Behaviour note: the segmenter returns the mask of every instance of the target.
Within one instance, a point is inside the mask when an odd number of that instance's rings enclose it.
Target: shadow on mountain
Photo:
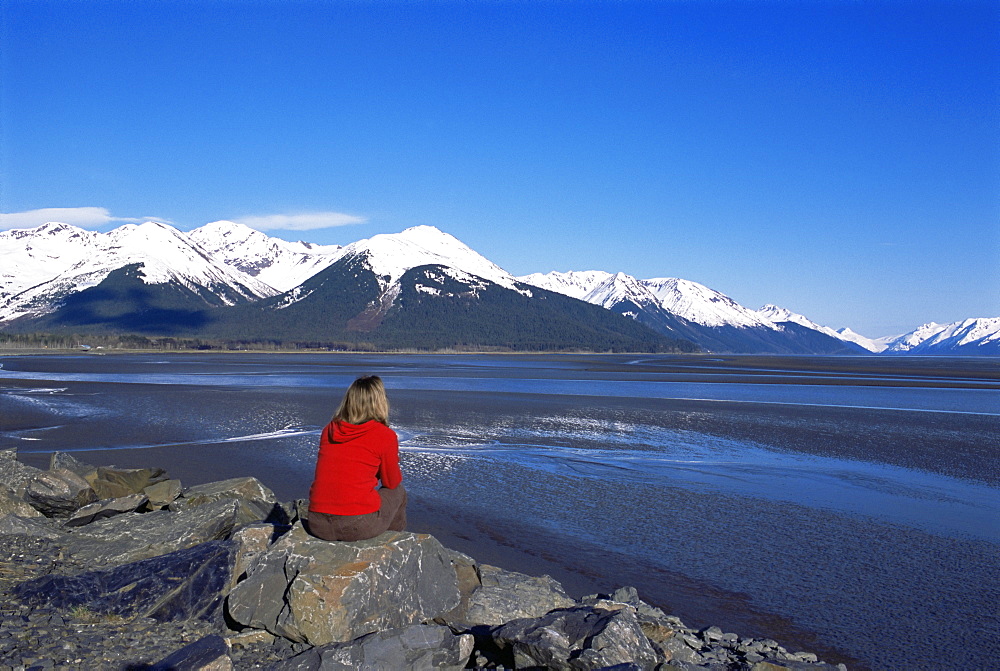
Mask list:
[[[114,271],[98,285],[67,296],[57,310],[34,321],[32,329],[42,328],[57,331],[72,329],[82,332],[91,332],[111,330],[158,335],[180,335],[194,332],[205,327],[211,320],[207,312],[210,308],[203,297],[187,288],[172,284],[150,285],[143,282],[139,264],[133,264]]]

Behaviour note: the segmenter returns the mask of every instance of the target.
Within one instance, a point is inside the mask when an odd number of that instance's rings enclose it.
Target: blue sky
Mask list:
[[[774,302],[828,326],[848,326],[870,337],[906,332],[924,322],[1000,315],[1000,2],[707,2],[301,2],[132,2],[0,0],[0,209],[6,229],[32,220],[34,209],[70,208],[61,219],[100,230],[151,217],[187,230],[222,218],[312,229],[267,231],[280,237],[338,244],[427,223],[449,232],[512,273],[602,269],[644,278],[670,276],[701,282],[752,308]]]

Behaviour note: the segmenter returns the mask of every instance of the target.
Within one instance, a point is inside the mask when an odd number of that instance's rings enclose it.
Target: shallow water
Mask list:
[[[987,668],[998,657],[1000,585],[1000,364],[987,360],[916,360],[729,357],[247,355],[7,357],[0,360],[0,441],[28,456],[59,450],[101,450],[110,462],[128,450],[169,449],[179,462],[196,463],[209,481],[222,463],[259,476],[286,498],[304,495],[312,470],[317,435],[345,387],[359,373],[381,373],[390,392],[408,486],[413,497],[488,523],[483,527],[522,529],[516,542],[539,553],[557,542],[580,556],[574,569],[615,577],[615,564],[592,551],[633,558],[649,570],[623,570],[643,593],[675,599],[667,580],[687,579],[742,600],[740,607],[775,616],[774,632],[736,612],[700,612],[694,603],[663,603],[684,618],[686,607],[713,623],[760,627],[760,634],[780,638],[787,628],[813,633],[822,646],[873,668]]]

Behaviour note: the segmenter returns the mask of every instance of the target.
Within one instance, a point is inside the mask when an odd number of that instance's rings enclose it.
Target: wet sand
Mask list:
[[[433,452],[440,439],[465,440],[485,427],[540,431],[546,445],[586,450],[599,447],[603,436],[578,433],[565,438],[551,427],[567,419],[603,422],[602,426],[648,426],[675,434],[751,442],[785,454],[813,455],[914,469],[995,487],[1000,481],[1000,418],[982,413],[908,413],[896,410],[679,399],[655,399],[392,389],[393,423],[419,433],[422,427],[444,427],[427,454],[417,447],[403,455],[411,492],[411,528],[436,534],[445,544],[486,562],[531,574],[551,574],[576,596],[633,584],[644,598],[694,625],[716,625],[746,635],[775,638],[791,649],[807,649],[855,668],[886,668],[891,660],[913,662],[948,647],[965,625],[926,620],[932,613],[952,615],[988,634],[998,627],[990,605],[1000,592],[995,544],[943,537],[789,503],[742,498],[720,491],[635,485],[624,491],[613,482],[551,474],[475,456]],[[2,379],[0,387],[56,390],[0,403],[2,446],[18,445],[22,461],[45,469],[52,449],[69,450],[86,462],[127,467],[162,466],[187,485],[245,475],[260,477],[283,500],[305,497],[310,482],[316,430],[326,422],[341,392],[304,387],[192,386]],[[584,368],[597,379],[645,375],[703,381],[816,385],[817,379],[855,385],[868,376],[885,375],[872,385],[1000,389],[1000,365],[990,361],[891,361],[750,357],[709,359],[702,357],[582,357],[501,356],[499,368],[485,372],[470,364],[433,370],[434,357],[416,357],[392,364],[394,377],[452,376],[561,378],[564,370]],[[998,655],[996,642],[953,658],[971,668]],[[75,361],[37,360],[38,368],[106,367],[98,358],[81,357]],[[360,357],[328,362],[348,376],[379,357]],[[294,427],[290,434],[227,442],[227,438],[258,433],[261,427]],[[845,583],[835,599],[814,589],[828,579]],[[759,574],[770,565],[788,572],[784,583]],[[817,634],[826,619],[846,622],[838,633]],[[797,601],[813,604],[792,618],[785,608]],[[621,521],[620,540],[608,530],[608,517]],[[887,597],[890,620],[876,602],[879,595]],[[122,360],[139,372],[157,368]]]

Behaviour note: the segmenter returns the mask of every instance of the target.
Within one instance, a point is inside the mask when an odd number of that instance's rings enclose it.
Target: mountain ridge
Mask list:
[[[346,300],[345,292],[364,296],[363,308],[336,320],[341,338],[372,334],[372,340],[404,342],[400,324],[437,342],[410,314],[419,314],[447,333],[450,327],[438,318],[445,313],[462,325],[466,336],[483,337],[487,331],[465,317],[478,311],[483,319],[510,321],[511,313],[498,314],[496,306],[535,313],[543,302],[547,307],[535,315],[560,333],[565,331],[556,312],[589,321],[575,328],[620,345],[632,337],[654,349],[687,339],[708,351],[741,353],[826,354],[882,353],[889,355],[951,353],[1000,354],[1000,318],[969,319],[945,325],[929,323],[903,335],[870,340],[846,328],[835,330],[773,304],[752,311],[712,288],[681,278],[663,277],[641,280],[621,272],[581,271],[538,273],[515,277],[456,238],[432,226],[416,226],[394,234],[380,234],[342,246],[285,241],[225,219],[185,232],[163,223],[128,224],[103,234],[56,222],[29,229],[0,232],[0,331],[46,326],[63,328],[87,314],[80,304],[95,306],[100,295],[151,315],[185,314],[179,324],[199,324],[200,333],[252,334],[249,325],[237,326],[222,308],[231,308],[246,319],[261,319],[279,332],[289,331],[267,314],[292,315],[291,306],[305,301],[313,312],[329,314],[329,308],[316,306],[323,281],[311,281],[339,263],[338,300]],[[600,307],[667,339],[657,345],[621,324],[590,327],[606,318],[598,313],[583,313],[554,295]],[[560,344],[551,338],[536,338],[531,347]],[[122,314],[119,326],[143,324]],[[522,304],[512,296],[501,298],[503,291],[513,292],[529,302]],[[511,341],[514,334],[497,326],[494,331]],[[135,300],[129,303],[122,291],[127,284]],[[526,332],[535,330],[533,324],[520,320]],[[300,320],[299,330],[317,335]],[[359,279],[361,271],[372,273],[364,283]],[[177,291],[154,288],[173,284]],[[89,293],[110,278],[109,285]]]

